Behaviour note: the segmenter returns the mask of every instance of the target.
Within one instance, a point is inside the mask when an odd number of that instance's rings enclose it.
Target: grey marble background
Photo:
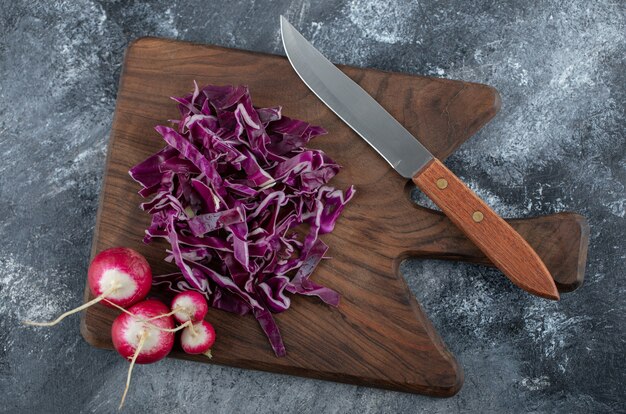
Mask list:
[[[374,0],[218,1],[0,1],[0,238],[4,247],[0,250],[0,411],[14,413],[115,412],[128,364],[113,352],[92,349],[80,338],[76,317],[51,330],[21,327],[20,319],[47,319],[81,302],[105,154],[124,49],[135,37],[153,35],[280,54],[278,15],[283,13],[334,62],[487,83],[499,89],[503,100],[502,112],[446,162],[502,215],[523,217],[568,210],[580,212],[590,219],[591,241],[585,286],[554,303],[534,298],[516,289],[496,271],[473,265],[409,260],[401,267],[409,284],[465,370],[465,386],[454,398],[440,399],[273,374],[170,360],[137,368],[125,411],[133,413],[175,412],[250,413],[291,412],[369,413],[426,412],[624,412],[626,403],[625,313],[626,51],[626,9],[624,1],[431,1]]]

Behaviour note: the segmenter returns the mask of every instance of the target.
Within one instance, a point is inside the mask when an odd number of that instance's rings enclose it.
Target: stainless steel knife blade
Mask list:
[[[402,176],[410,178],[430,161],[434,157],[422,144],[363,89],[337,68],[306,40],[282,15],[280,19],[283,43],[287,56],[297,73],[303,81],[327,106],[364,139]]]

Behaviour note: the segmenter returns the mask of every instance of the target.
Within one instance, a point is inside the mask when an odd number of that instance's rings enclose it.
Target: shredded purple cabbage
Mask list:
[[[332,231],[341,211],[354,194],[354,186],[344,192],[326,185],[341,168],[322,151],[303,147],[313,138],[326,133],[323,128],[283,116],[280,107],[254,108],[247,86],[206,86],[201,89],[196,85],[192,94],[174,99],[178,104],[181,116],[176,128],[157,126],[156,130],[168,145],[131,169],[129,175],[143,187],[139,195],[150,199],[140,206],[153,217],[144,239],[147,244],[155,237],[166,238],[171,246],[166,259],[179,267],[181,273],[155,278],[155,282],[175,292],[192,289],[202,292],[213,307],[242,315],[252,313],[267,336],[277,357],[287,353],[272,313],[287,311],[291,303],[288,293],[315,296],[335,307],[339,302],[338,292],[310,281],[310,276],[329,248],[318,236]]]

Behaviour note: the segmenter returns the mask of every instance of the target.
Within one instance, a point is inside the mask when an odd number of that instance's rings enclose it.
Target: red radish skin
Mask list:
[[[123,311],[114,321],[111,330],[113,344],[118,353],[131,362],[129,368],[125,387],[119,407],[120,410],[124,403],[130,384],[134,364],[146,364],[158,361],[166,357],[173,348],[175,335],[174,320],[171,316],[167,315],[169,308],[163,303],[157,300],[147,300],[136,304],[127,310],[115,304],[112,305]]]
[[[176,295],[172,301],[171,306],[174,318],[180,323],[184,323],[188,321],[196,322],[204,319],[208,311],[208,305],[205,296],[198,292],[194,291],[185,291]]]
[[[102,301],[105,306],[125,308],[144,299],[150,290],[152,282],[152,272],[146,259],[139,253],[129,248],[117,247],[99,252],[91,263],[88,272],[88,285],[95,298],[72,310],[64,313],[54,320],[49,322],[42,322],[24,321],[26,325],[43,326],[51,326],[55,325],[68,316],[78,312]]]
[[[174,328],[174,319],[170,316],[158,317],[169,312],[169,307],[157,300],[147,300],[132,306],[127,310],[135,316],[123,313],[117,317],[113,323],[111,332],[113,344],[118,353],[127,359],[131,359],[136,351],[142,336],[145,336],[145,342],[136,359],[137,364],[146,364],[155,362],[167,357],[174,344],[175,336],[173,332],[163,331],[163,329],[169,330]]]
[[[181,346],[185,353],[192,354],[207,354],[210,358],[210,353],[208,354],[215,341],[216,335],[213,326],[208,322],[203,320],[187,327],[182,331],[181,338]]]
[[[139,253],[132,249],[123,247],[118,247],[101,251],[93,260],[88,271],[88,284],[94,296],[99,296],[106,292],[107,300],[125,308],[134,304],[144,299],[150,290],[152,282],[152,272],[146,259]],[[105,306],[112,306],[104,301]]]

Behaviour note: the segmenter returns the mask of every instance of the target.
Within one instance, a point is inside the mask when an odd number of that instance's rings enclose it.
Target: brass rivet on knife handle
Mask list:
[[[523,289],[536,295],[552,299],[558,299],[559,295],[553,279],[545,265],[527,241],[499,216],[455,175],[437,159],[433,159],[429,164],[413,176],[413,181],[448,217],[511,281]],[[444,192],[439,185],[443,179],[447,184]]]
[[[448,185],[448,184],[447,180],[443,178],[439,178],[436,182],[437,187],[440,189],[445,189]]]

